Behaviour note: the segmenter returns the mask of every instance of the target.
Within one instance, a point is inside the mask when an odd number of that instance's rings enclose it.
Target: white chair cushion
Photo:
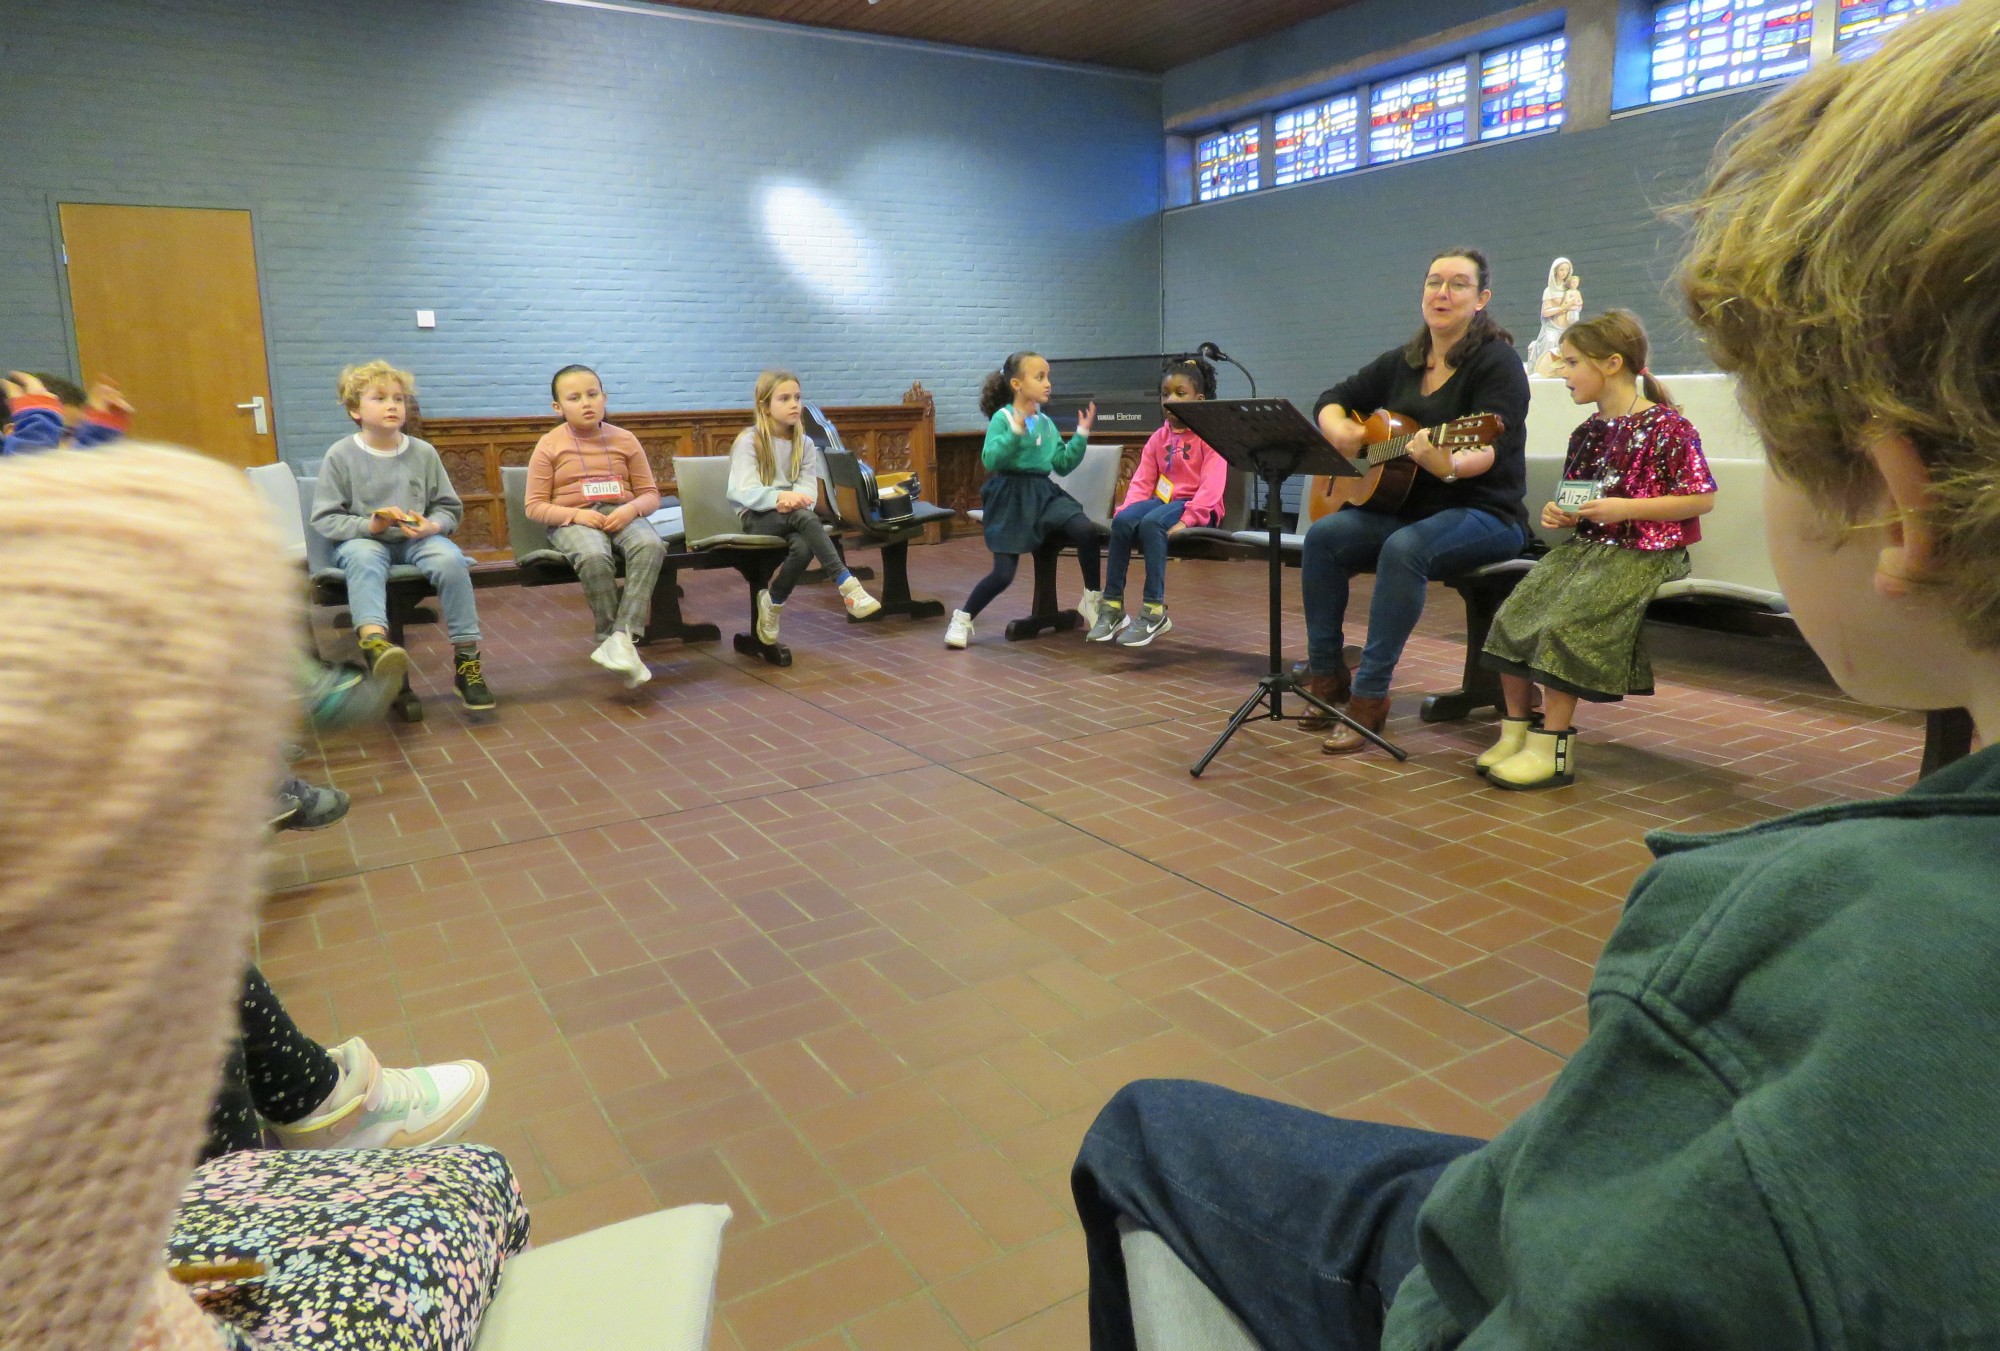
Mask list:
[[[594,1351],[705,1351],[708,1345],[723,1228],[733,1215],[725,1205],[689,1205],[644,1216],[530,1250],[512,1259],[504,1269],[498,1293],[486,1312],[475,1345],[476,1351],[546,1351],[560,1347],[590,1348]]]

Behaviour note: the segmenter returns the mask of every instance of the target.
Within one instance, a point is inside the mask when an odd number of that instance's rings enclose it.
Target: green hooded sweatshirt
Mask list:
[[[1634,1351],[1639,1348],[2000,1348],[2000,747],[1964,759],[1897,798],[1815,809],[1729,834],[1651,836],[1657,861],[1640,880],[1597,968],[1589,998],[1591,1034],[1540,1105],[1443,1175],[1419,1216],[1420,1263],[1393,1300],[1382,1344],[1391,1351]]]

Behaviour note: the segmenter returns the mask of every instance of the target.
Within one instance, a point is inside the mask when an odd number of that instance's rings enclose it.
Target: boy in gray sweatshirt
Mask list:
[[[468,709],[490,709],[497,703],[483,678],[478,618],[467,558],[448,537],[459,523],[463,507],[433,446],[402,431],[415,382],[410,374],[379,360],[343,370],[339,383],[340,398],[359,430],[332,445],[321,464],[312,514],[312,526],[336,545],[336,560],[346,576],[348,598],[360,646],[374,669],[408,659],[388,642],[386,587],[391,566],[404,563],[416,568],[435,586],[446,628],[455,649],[454,687]]]

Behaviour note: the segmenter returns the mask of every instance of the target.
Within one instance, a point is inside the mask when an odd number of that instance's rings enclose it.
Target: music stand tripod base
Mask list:
[[[1238,709],[1222,733],[1190,770],[1192,776],[1199,777],[1234,734],[1250,721],[1282,721],[1307,715],[1285,713],[1282,704],[1282,694],[1293,693],[1311,708],[1344,726],[1401,762],[1408,761],[1407,753],[1390,741],[1360,724],[1344,711],[1312,695],[1290,675],[1281,674],[1260,677],[1259,688]],[[1261,706],[1268,706],[1261,712],[1253,712]]]
[[[1175,407],[1183,422],[1233,466],[1254,474],[1264,482],[1269,576],[1269,671],[1233,716],[1219,737],[1189,770],[1198,778],[1233,736],[1248,721],[1286,720],[1282,699],[1285,693],[1296,694],[1304,703],[1403,762],[1409,758],[1403,750],[1333,706],[1308,693],[1283,667],[1283,609],[1280,522],[1275,508],[1285,479],[1298,472],[1356,477],[1360,471],[1323,438],[1319,430],[1286,400],[1193,401]]]

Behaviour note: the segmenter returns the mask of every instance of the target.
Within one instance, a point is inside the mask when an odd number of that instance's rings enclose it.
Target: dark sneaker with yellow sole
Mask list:
[[[454,686],[466,708],[476,710],[496,708],[497,702],[483,678],[482,662],[478,652],[460,653],[456,659]]]
[[[361,639],[358,644],[370,676],[375,679],[394,683],[399,689],[410,664],[405,650],[392,644],[385,635],[377,634]]]

